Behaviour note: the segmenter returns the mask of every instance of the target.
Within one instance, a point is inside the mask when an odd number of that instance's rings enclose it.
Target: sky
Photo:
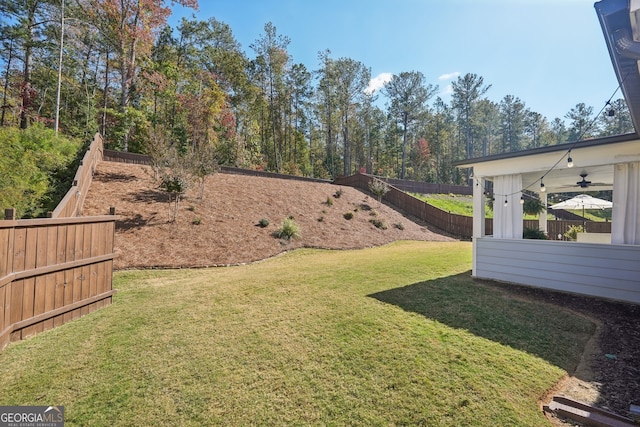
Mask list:
[[[228,24],[247,57],[254,58],[256,53],[249,47],[264,34],[264,25],[270,21],[276,28],[277,34],[290,38],[288,50],[293,63],[302,63],[311,71],[320,69],[318,53],[328,49],[332,59],[349,58],[361,62],[372,71],[371,90],[379,87],[392,75],[407,71],[420,71],[425,77],[426,83],[439,87],[438,95],[446,102],[450,101],[450,85],[457,77],[470,73],[483,77],[485,85],[492,85],[485,96],[497,103],[507,95],[518,97],[530,109],[542,114],[550,121],[557,117],[562,119],[577,103],[584,103],[598,113],[609,99],[622,97],[592,0],[200,0],[198,12],[175,5],[169,24],[176,27],[182,17],[206,20],[212,17]]]

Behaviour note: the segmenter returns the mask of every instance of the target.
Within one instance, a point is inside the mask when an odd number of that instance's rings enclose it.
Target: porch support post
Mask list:
[[[484,178],[479,177],[475,177],[473,187],[473,237],[476,238],[485,236],[485,213],[484,192],[485,182]]]
[[[540,215],[539,218],[539,229],[545,233],[545,236],[548,232],[547,217],[547,209],[546,209],[548,201],[548,194],[545,192],[541,193],[538,193],[541,201],[545,209]]]
[[[472,276],[475,277],[477,269],[477,239],[481,238],[485,236],[485,208],[484,197],[485,179],[481,177],[474,177],[473,190],[473,223],[472,246]]]

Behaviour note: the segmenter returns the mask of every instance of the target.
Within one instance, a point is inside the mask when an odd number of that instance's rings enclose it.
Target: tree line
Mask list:
[[[108,148],[150,154],[167,152],[168,147],[177,153],[205,152],[219,164],[325,178],[361,171],[389,177],[458,184],[466,178],[452,165],[453,161],[633,131],[633,127],[624,99],[611,101],[605,113],[597,116],[592,107],[580,102],[563,117],[550,119],[528,108],[523,100],[514,95],[506,95],[497,103],[486,97],[492,86],[481,76],[469,73],[456,77],[448,104],[438,95],[439,87],[428,83],[422,71],[405,71],[393,76],[378,93],[368,90],[372,69],[352,58],[334,58],[329,50],[318,53],[315,70],[295,62],[288,50],[290,39],[269,22],[250,47],[251,56],[242,50],[229,25],[215,19],[183,19],[175,28],[166,24],[172,9],[163,0],[66,0],[0,0],[0,64],[2,68],[2,102],[0,126],[26,129],[38,121],[71,137],[87,138],[97,131],[103,134]],[[172,2],[197,9],[197,0],[180,0]]]

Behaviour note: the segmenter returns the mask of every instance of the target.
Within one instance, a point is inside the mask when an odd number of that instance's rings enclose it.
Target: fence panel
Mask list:
[[[115,216],[0,221],[0,310],[0,350],[10,341],[18,340],[62,324],[109,304],[114,291],[112,287],[113,243],[115,224]]]

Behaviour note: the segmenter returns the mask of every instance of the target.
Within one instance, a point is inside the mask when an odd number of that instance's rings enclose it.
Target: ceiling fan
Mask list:
[[[571,185],[560,187],[568,189],[574,187],[578,187],[582,189],[586,189],[593,185],[594,186],[604,186],[608,185],[605,183],[593,182],[587,179],[588,173],[583,171],[579,176],[581,177],[581,180],[575,183],[577,184],[573,185]]]
[[[587,188],[593,183],[590,181],[586,180],[586,178],[588,175],[588,174],[583,172],[583,173],[580,174],[580,176],[582,179],[582,180],[577,182],[576,184],[581,188]]]

